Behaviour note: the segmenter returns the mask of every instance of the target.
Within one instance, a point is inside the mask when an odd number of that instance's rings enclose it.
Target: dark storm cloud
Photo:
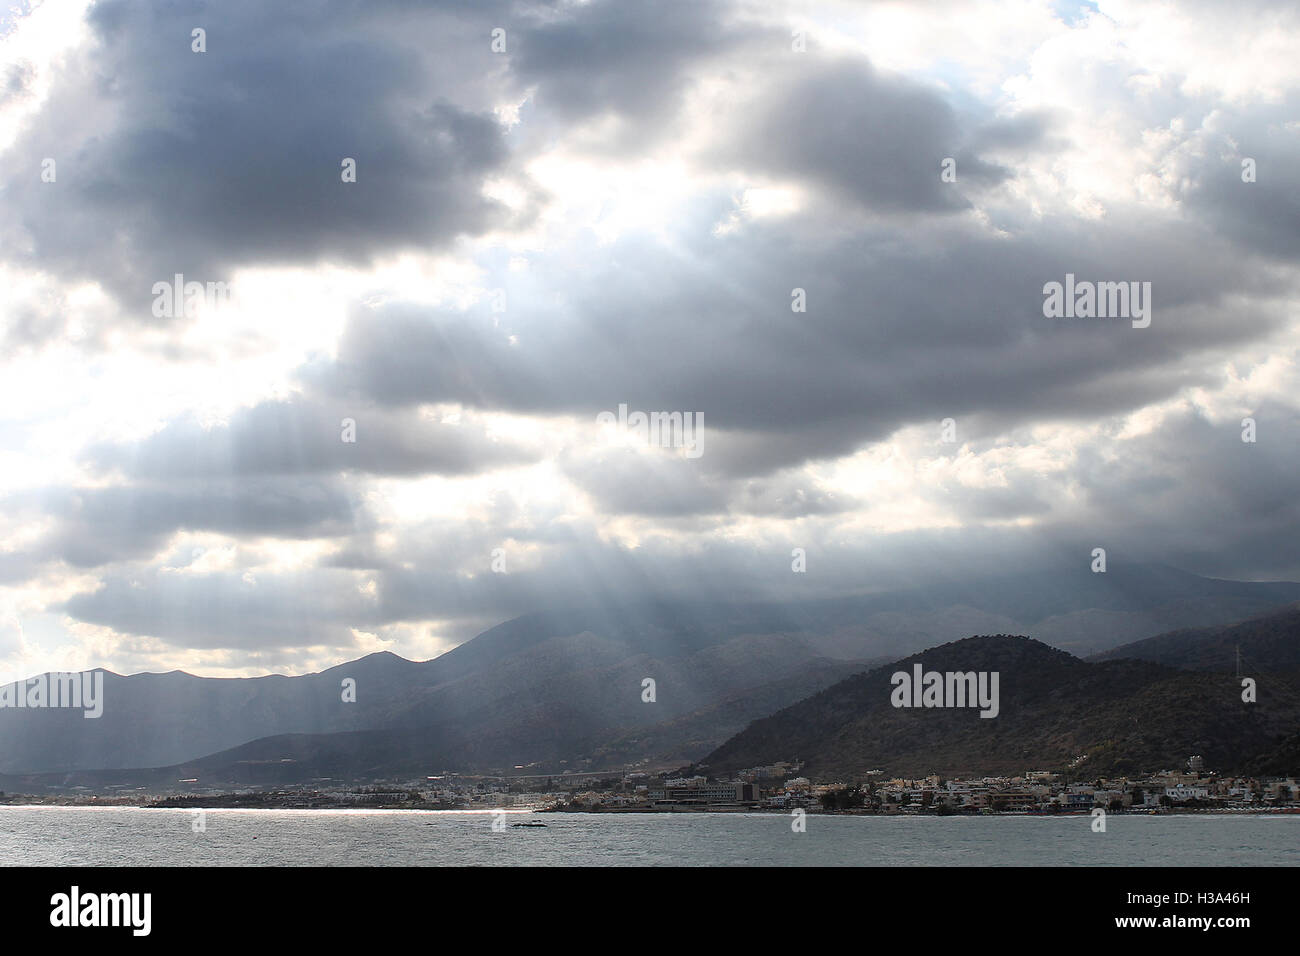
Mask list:
[[[348,471],[378,475],[464,475],[537,459],[540,453],[491,439],[480,424],[447,424],[427,420],[414,411],[332,403],[302,398],[292,401],[268,401],[235,413],[228,423],[205,428],[192,419],[176,420],[139,443],[99,443],[87,450],[84,459],[98,471],[119,470],[132,479],[216,478],[298,474],[306,475]],[[344,420],[351,420],[351,441],[344,441]]]
[[[968,146],[975,151],[996,150],[1002,152],[1028,152],[1062,148],[1065,144],[1051,133],[1053,125],[1051,116],[1042,110],[989,120],[975,130]]]
[[[363,266],[375,255],[409,247],[429,248],[512,221],[506,209],[480,193],[485,178],[502,170],[509,159],[504,131],[485,106],[466,108],[454,102],[459,89],[484,82],[492,67],[484,26],[477,70],[470,62],[458,87],[434,81],[441,57],[430,57],[417,32],[395,37],[412,14],[400,5],[320,4],[304,7],[248,2],[162,4],[102,0],[88,14],[95,42],[62,66],[39,120],[9,152],[0,192],[10,213],[3,233],[4,255],[35,267],[99,281],[111,289],[132,314],[148,318],[152,284],[180,272],[193,281],[226,281],[240,265],[301,264],[330,259]],[[450,17],[429,14],[419,24],[425,33],[459,36],[466,28]],[[41,158],[57,159],[57,183],[39,181]],[[344,156],[358,161],[357,182],[344,185],[340,176]],[[207,53],[191,52],[191,28],[207,29]]]
[[[727,57],[743,54],[758,57],[789,50],[789,33],[738,21],[732,13],[732,4],[691,0],[645,3],[596,0],[590,3],[566,5],[558,15],[522,23],[510,56],[510,72],[522,88],[535,88],[533,103],[542,114],[569,123],[610,115],[628,123],[628,139],[621,146],[643,148],[666,135],[678,119],[677,112],[699,69]]]
[[[34,508],[53,525],[25,554],[33,567],[43,561],[62,560],[77,568],[95,567],[121,560],[150,557],[159,551],[176,531],[211,531],[238,537],[274,537],[305,539],[343,535],[354,531],[358,520],[352,500],[340,483],[333,479],[318,480],[228,479],[165,487],[148,484],[94,488],[59,488],[10,496],[4,503],[5,510],[20,513]]]
[[[1257,424],[1256,442],[1243,442],[1240,419],[1212,422],[1193,409],[1172,415],[1139,441],[1126,442],[1124,456],[1107,456],[1085,446],[1071,475],[1084,499],[1080,506],[1098,533],[1104,531],[1117,548],[1209,574],[1300,577],[1300,541],[1294,531],[1300,523],[1300,503],[1295,496],[1296,449],[1300,439],[1300,414],[1283,404],[1270,402],[1248,412]],[[1064,532],[1082,533],[1067,517]]]
[[[703,478],[696,461],[669,454],[645,454],[627,449],[616,449],[578,462],[571,460],[561,463],[565,475],[591,496],[599,509],[605,513],[650,515],[664,517],[725,512],[727,502],[726,489]]]
[[[150,574],[139,577],[110,576],[100,589],[73,597],[58,608],[77,619],[114,628],[121,633],[153,636],[175,646],[196,649],[234,648],[253,650],[320,644],[343,646],[351,645],[348,622],[371,616],[364,611],[367,603],[351,579],[317,570],[308,575],[282,574],[273,578],[268,588],[257,577],[250,580],[238,572],[202,575]]]
[[[709,515],[746,515],[791,518],[840,513],[858,506],[860,502],[819,489],[811,478],[799,472],[788,472],[752,480],[730,479],[707,467],[702,457],[695,459],[657,448],[646,454],[627,449],[614,449],[590,456],[564,455],[559,462],[566,477],[590,496],[599,511],[609,514],[628,514],[669,518]]]
[[[1283,316],[1260,310],[1246,323],[1226,320],[1219,307],[1232,292],[1279,292],[1279,281],[1206,230],[1179,221],[1128,218],[1118,213],[1097,224],[1045,218],[999,238],[971,227],[859,233],[848,238],[795,237],[779,226],[756,226],[739,237],[714,237],[699,222],[687,232],[687,245],[671,250],[637,237],[618,242],[597,262],[540,257],[549,285],[566,290],[564,306],[512,291],[510,312],[496,327],[481,315],[395,306],[357,313],[343,336],[338,366],[310,368],[303,374],[323,387],[365,394],[388,404],[444,400],[527,413],[570,413],[583,417],[619,407],[703,413],[708,443],[702,466],[713,473],[752,474],[813,458],[843,455],[908,423],[989,412],[1023,423],[1052,417],[1089,418],[1139,407],[1200,379],[1188,356],[1246,342],[1276,329]],[[1045,319],[1043,283],[1063,280],[1067,272],[1082,279],[1152,282],[1152,327],[1135,330],[1127,319]],[[806,289],[808,313],[791,313],[791,288]]]
[[[550,607],[625,606],[649,600],[793,601],[915,586],[918,580],[963,580],[972,570],[1007,572],[1040,568],[1045,560],[1062,561],[1049,539],[1019,529],[909,532],[903,534],[847,537],[828,524],[800,526],[795,533],[753,538],[713,537],[687,542],[654,534],[630,548],[604,539],[596,527],[567,521],[556,546],[530,556],[502,536],[525,545],[536,535],[521,527],[492,527],[471,521],[422,523],[405,530],[394,555],[398,560],[363,576],[330,566],[302,572],[255,573],[249,581],[238,571],[203,574],[147,573],[111,574],[97,591],[73,597],[59,608],[77,619],[132,634],[147,634],[175,647],[260,649],[312,645],[351,647],[350,629],[371,631],[396,622],[441,621],[440,632],[467,639],[483,624]],[[808,574],[791,573],[792,547],[806,550]],[[1087,548],[1074,542],[1063,557],[1086,569]],[[503,548],[508,574],[489,571],[493,547]]]
[[[374,2],[167,4],[106,0],[92,10],[93,48],[76,52],[57,73],[50,99],[0,171],[0,256],[35,268],[102,281],[139,318],[147,318],[154,280],[225,280],[239,266],[367,262],[388,252],[445,248],[459,236],[527,226],[545,197],[534,189],[518,216],[481,195],[485,180],[519,173],[536,150],[635,160],[685,132],[682,160],[695,176],[797,184],[812,198],[789,218],[732,220],[734,181],[664,219],[668,238],[630,231],[608,246],[547,237],[525,273],[492,279],[509,292],[509,312],[436,310],[400,303],[401,288],[381,290],[388,305],[355,308],[336,355],[303,368],[308,398],[262,403],[209,430],[180,417],[143,442],[95,444],[82,462],[125,486],[28,492],[0,505],[50,525],[28,550],[0,553],[0,581],[22,581],[50,562],[105,569],[104,586],[61,606],[73,618],[189,648],[351,647],[350,629],[429,619],[483,622],[555,604],[650,595],[785,599],[843,594],[1064,554],[1083,571],[1089,548],[1221,574],[1300,574],[1293,464],[1300,425],[1287,409],[1260,407],[1260,443],[1243,446],[1237,429],[1187,415],[1137,440],[1083,442],[1068,475],[1007,466],[1007,485],[977,488],[930,475],[916,495],[956,528],[877,535],[835,517],[873,502],[826,492],[800,464],[846,455],[905,426],[956,417],[962,439],[1060,419],[1094,422],[1220,379],[1224,356],[1279,329],[1288,316],[1266,300],[1294,293],[1274,266],[1300,252],[1295,104],[1225,113],[1203,160],[1191,160],[1179,210],[1115,203],[1094,219],[1042,198],[1041,211],[1004,190],[1020,156],[1073,160],[1047,112],[1000,118],[970,100],[818,50],[792,55],[787,31],[745,23],[729,5],[687,2],[556,4]],[[357,476],[471,475],[537,458],[534,448],[491,440],[483,427],[431,424],[417,412],[428,401],[537,416],[570,415],[583,422],[617,406],[704,414],[702,459],[553,447],[560,471],[591,500],[595,516],[574,516],[553,502],[530,511],[505,489],[479,516],[381,526],[358,502],[368,490]],[[144,566],[185,529],[246,538],[329,539],[339,550],[303,572],[162,573]],[[1071,272],[1082,280],[1151,281],[1155,314],[1148,330],[1117,320],[1044,318],[1042,286]],[[23,303],[5,333],[7,346],[34,346],[59,333],[64,300],[54,292],[44,313]],[[706,104],[706,140],[682,105],[712,79],[735,97]],[[1177,109],[1134,124],[1155,131],[1201,107],[1164,90]],[[0,76],[0,98],[29,96],[30,70]],[[626,547],[610,532],[618,515],[649,516]],[[491,109],[528,94],[509,133]],[[39,183],[42,157],[58,158],[58,184]],[[793,546],[808,549],[809,574],[790,573]],[[339,182],[341,157],[358,159],[358,183]],[[508,54],[489,52],[490,29],[507,29]],[[1258,182],[1240,182],[1240,157],[1257,159]],[[192,27],[208,29],[208,53],[190,52]],[[357,444],[340,442],[341,418],[357,419]],[[958,183],[940,181],[940,160],[956,158]],[[808,313],[790,312],[792,288],[807,291]],[[494,548],[503,548],[509,574],[490,573]],[[173,342],[163,359],[195,358]],[[985,527],[1027,517],[1033,528]]]
[[[516,509],[506,509],[498,521],[486,522],[467,517],[404,524],[397,548],[377,549],[369,535],[359,535],[351,547],[305,571],[255,572],[250,582],[241,571],[179,574],[136,571],[108,573],[102,588],[73,597],[60,608],[76,618],[127,633],[151,635],[177,647],[210,648],[296,647],[306,644],[348,645],[350,628],[373,629],[390,623],[427,619],[481,622],[486,616],[493,622],[553,603],[577,602],[639,584],[637,563],[621,548],[600,542],[592,527],[536,528]],[[540,541],[555,544],[542,561],[529,560],[520,546]],[[502,548],[508,574],[492,573],[493,549]],[[358,588],[368,578],[378,583],[373,595]],[[374,572],[360,577],[354,571]]]
[[[710,546],[696,553],[650,540],[634,551],[601,540],[595,528],[567,529],[561,536],[563,544],[531,559],[502,536],[526,543],[531,535],[524,527],[492,527],[469,520],[419,523],[402,536],[397,563],[374,572],[377,588],[373,596],[358,588],[367,578],[331,566],[303,572],[256,573],[250,582],[239,571],[198,574],[137,572],[108,574],[101,589],[70,598],[59,608],[75,618],[126,633],[150,635],[179,648],[284,648],[307,644],[348,645],[350,628],[369,630],[394,622],[423,620],[493,622],[543,607],[633,601],[656,595],[692,593],[697,587],[734,585],[737,566],[782,568],[789,576],[789,560],[776,550],[764,559],[743,545]],[[491,573],[492,548],[503,547],[508,574]],[[756,596],[765,582],[755,582],[746,588]]]
[[[811,522],[747,536],[672,536],[673,514],[632,548],[605,539],[597,523],[565,516],[531,514],[506,499],[488,519],[450,518],[407,524],[396,531],[396,543],[380,549],[363,533],[313,571],[258,574],[250,585],[237,571],[212,574],[112,574],[101,590],[71,599],[63,609],[79,619],[132,633],[152,634],[181,648],[301,646],[305,627],[317,641],[347,642],[348,629],[430,619],[448,621],[447,634],[497,620],[540,608],[652,597],[686,599],[725,594],[736,600],[788,600],[911,586],[917,580],[962,581],[975,572],[1010,573],[1077,564],[1083,574],[1092,547],[1104,546],[1112,562],[1167,562],[1201,573],[1286,577],[1279,569],[1300,573],[1300,549],[1292,530],[1300,519],[1293,493],[1294,453],[1300,422],[1294,410],[1269,404],[1253,411],[1259,423],[1258,443],[1243,443],[1238,421],[1212,423],[1193,412],[1176,413],[1149,434],[1094,451],[1084,445],[1068,474],[1013,470],[1005,488],[935,488],[932,499],[962,520],[961,528],[845,536],[837,521]],[[793,477],[748,487],[787,498],[792,487],[807,483]],[[982,521],[1029,516],[1040,522],[1029,528],[981,528]],[[790,574],[791,547],[807,550],[809,574]],[[494,548],[502,548],[508,574],[490,573]],[[362,578],[377,582],[373,595],[357,590]],[[654,493],[641,475],[627,478]],[[681,530],[708,531],[698,520]],[[370,571],[360,578],[346,569]]]
[[[749,45],[779,48],[783,33],[740,23],[722,3],[627,4],[375,3],[335,0],[305,8],[239,0],[169,4],[100,0],[87,14],[93,42],[59,65],[39,117],[7,152],[0,194],[11,214],[0,228],[0,254],[13,262],[105,285],[129,317],[149,321],[153,284],[180,273],[193,282],[227,281],[240,266],[308,265],[325,261],[364,266],[383,253],[445,246],[457,237],[528,224],[545,198],[519,171],[526,158],[511,152],[545,143],[559,125],[602,114],[623,118],[630,139],[620,147],[643,148],[650,130],[664,136],[700,65],[719,62]],[[487,179],[509,173],[525,192],[524,208],[513,212],[481,192]],[[491,109],[529,93],[531,119],[512,140]],[[24,96],[32,71],[15,67],[4,79],[4,96]],[[55,323],[29,324],[19,339],[45,341],[59,333]],[[48,156],[57,162],[57,183],[40,182],[41,162]],[[491,52],[491,31],[506,29],[508,54]],[[344,156],[357,160],[357,182],[339,180]],[[191,51],[191,29],[207,30],[207,53]]]
[[[1184,205],[1198,218],[1215,224],[1222,233],[1254,253],[1293,262],[1300,259],[1300,129],[1294,119],[1300,112],[1300,94],[1293,93],[1280,105],[1257,108],[1243,113],[1231,112],[1219,117],[1213,133],[1208,133],[1208,155],[1192,172],[1183,194]],[[1254,182],[1244,182],[1242,162],[1247,159],[1254,160]]]
[[[967,188],[986,188],[1007,180],[1010,171],[983,160],[966,148],[967,136],[954,109],[936,92],[905,79],[883,75],[863,59],[824,60],[798,56],[735,111],[732,129],[717,151],[717,160],[750,172],[806,182],[820,188],[832,200],[884,212],[954,212],[970,207]],[[996,146],[1001,139],[1022,145],[1034,142],[1042,127],[1024,121],[1017,125],[990,125],[983,128],[980,143],[986,148]],[[956,183],[945,182],[940,179],[941,161],[950,157],[956,161]]]

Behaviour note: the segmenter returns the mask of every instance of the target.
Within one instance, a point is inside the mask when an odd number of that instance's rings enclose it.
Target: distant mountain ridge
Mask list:
[[[1086,662],[1027,637],[998,635],[970,638],[934,648],[843,681],[753,724],[702,759],[697,766],[710,773],[724,773],[783,760],[802,760],[807,774],[822,779],[859,776],[877,768],[893,775],[1017,773],[1080,766],[1083,773],[1134,773],[1182,766],[1191,754],[1203,755],[1207,767],[1222,771],[1243,770],[1254,759],[1275,751],[1300,724],[1300,694],[1277,691],[1253,704],[1242,702],[1240,683],[1230,675],[1181,671],[1156,663],[1132,659]],[[984,720],[975,709],[897,708],[891,704],[891,675],[920,663],[928,671],[997,671],[1000,676],[1000,715]]]
[[[1267,668],[1271,670],[1300,668],[1300,605],[1294,605],[1230,625],[1182,629],[1121,646],[1093,656],[1090,660],[1141,659],[1189,670],[1235,671],[1238,661],[1247,669]]]
[[[790,635],[727,635],[713,643],[701,632],[636,627],[608,637],[589,632],[549,634],[519,618],[431,661],[415,663],[385,652],[299,678],[205,679],[181,673],[122,676],[105,672],[103,717],[87,721],[79,710],[0,709],[0,774],[169,767],[267,739],[361,733],[392,735],[393,741],[446,741],[439,751],[424,747],[422,759],[443,767],[512,767],[519,763],[574,761],[614,740],[625,759],[645,759],[645,751],[629,745],[628,735],[717,707],[710,746],[754,719],[856,671],[862,664],[823,658],[805,641]],[[690,759],[681,748],[693,733],[685,723],[681,733],[657,734],[663,762]],[[655,703],[642,702],[642,680],[649,676],[658,681],[661,691]],[[356,703],[343,701],[342,679],[356,680]],[[511,644],[512,630],[523,636]]]
[[[714,749],[749,724],[878,663],[981,631],[1024,632],[1016,621],[1033,619],[1035,636],[1061,635],[1064,647],[1113,646],[1136,628],[1142,638],[1170,627],[1232,622],[1300,597],[1300,584],[1215,581],[1167,568],[1115,565],[1104,575],[1077,568],[977,578],[857,597],[778,604],[636,600],[596,608],[547,610],[506,621],[432,661],[414,662],[383,652],[303,677],[201,678],[179,672],[123,676],[105,672],[105,716],[87,721],[76,711],[0,710],[0,774],[177,767],[220,757],[235,777],[247,770],[243,755],[280,747],[287,770],[310,775],[312,761],[328,753],[339,768],[383,769],[355,740],[423,769],[598,768],[644,764],[680,765]],[[356,703],[343,703],[340,682],[349,676],[358,682]],[[656,680],[656,702],[642,701],[642,680]],[[342,734],[332,749],[314,739]]]

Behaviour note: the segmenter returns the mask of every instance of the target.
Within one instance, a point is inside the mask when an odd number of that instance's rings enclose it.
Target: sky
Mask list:
[[[427,660],[495,624],[539,607],[651,596],[778,600],[848,595],[969,572],[1091,562],[1091,551],[1240,580],[1300,580],[1300,514],[1294,494],[1300,419],[1300,6],[1268,2],[864,2],[712,0],[621,2],[146,0],[9,2],[0,35],[0,680],[85,667],[227,676],[310,672],[380,650]],[[1150,319],[1045,315],[1045,286],[1068,279],[1149,289]],[[696,423],[693,446],[660,441],[621,424],[636,412],[675,412]],[[167,302],[176,275],[202,293]]]

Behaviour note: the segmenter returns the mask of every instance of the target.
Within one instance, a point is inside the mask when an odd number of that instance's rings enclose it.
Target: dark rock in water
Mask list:
[[[537,822],[521,822],[512,824],[512,827],[519,827],[536,828],[538,827],[545,828],[548,824]]]

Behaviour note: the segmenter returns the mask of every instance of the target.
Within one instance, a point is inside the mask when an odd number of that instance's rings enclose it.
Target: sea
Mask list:
[[[114,807],[0,806],[0,860],[4,865],[71,866],[1097,866],[1300,866],[1300,815],[1226,814],[1178,815],[1108,815],[1103,833],[1095,830],[1091,816],[1015,816],[939,817],[807,815],[800,833],[792,816],[768,813],[587,814],[472,811],[302,810],[219,809],[202,811]]]

